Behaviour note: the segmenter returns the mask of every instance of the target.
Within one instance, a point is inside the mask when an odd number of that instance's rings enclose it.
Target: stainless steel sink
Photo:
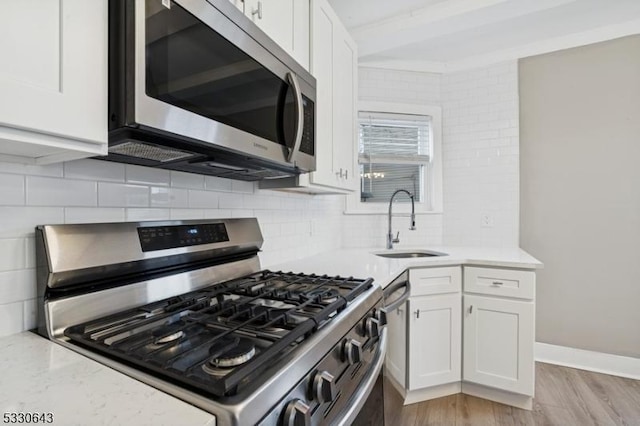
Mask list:
[[[422,250],[418,251],[394,251],[376,252],[372,253],[380,257],[391,258],[417,258],[428,257],[445,256],[448,254],[439,252],[427,250]]]

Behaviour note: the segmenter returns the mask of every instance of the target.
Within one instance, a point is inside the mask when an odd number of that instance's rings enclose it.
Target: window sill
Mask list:
[[[342,213],[345,215],[379,215],[388,216],[388,211],[386,207],[384,211],[377,211],[355,210],[346,210]],[[431,215],[441,215],[444,213],[441,211],[416,211],[415,214],[416,216]],[[399,216],[409,216],[411,211],[396,211],[396,206],[394,203],[394,210],[393,215],[394,217]]]

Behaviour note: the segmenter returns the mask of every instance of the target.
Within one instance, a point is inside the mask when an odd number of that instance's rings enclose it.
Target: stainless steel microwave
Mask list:
[[[101,159],[251,181],[289,176],[315,170],[315,120],[316,80],[309,73],[227,0],[109,0],[109,154]]]

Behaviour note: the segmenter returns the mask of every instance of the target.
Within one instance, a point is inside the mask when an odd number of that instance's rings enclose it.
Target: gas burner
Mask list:
[[[306,292],[301,296],[308,299],[315,299],[319,302],[324,303],[332,303],[338,300],[340,294],[337,290],[333,289],[325,289],[319,288]]]
[[[203,369],[207,374],[216,375],[226,374],[230,368],[236,367],[245,363],[252,359],[256,353],[255,345],[250,339],[244,338],[237,338],[235,339],[226,339],[216,345],[209,351],[214,355],[203,365]],[[224,346],[223,350],[217,349],[221,346]]]
[[[155,337],[154,344],[157,345],[162,345],[173,342],[180,339],[186,335],[184,331],[179,330],[180,326],[170,326],[155,330],[151,333]],[[171,332],[172,328],[176,330],[175,332]]]

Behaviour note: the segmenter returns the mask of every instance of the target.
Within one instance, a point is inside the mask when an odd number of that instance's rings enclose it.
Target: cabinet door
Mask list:
[[[334,176],[336,177],[338,186],[347,189],[356,190],[359,176],[356,176],[354,168],[355,164],[354,159],[356,135],[357,63],[357,49],[355,43],[343,27],[339,26],[335,28],[336,33],[334,37],[334,102],[333,106],[334,122],[333,134],[334,154]]]
[[[502,299],[470,295],[464,295],[464,380],[517,393],[532,396],[534,391],[534,306],[533,302]]]
[[[245,0],[244,13],[281,47],[297,60],[305,69],[309,69],[309,0]]]
[[[312,42],[311,71],[317,81],[316,124],[316,171],[309,176],[312,184],[345,190],[357,190],[359,177],[355,170],[354,156],[356,139],[357,65],[357,46],[329,5],[325,0],[312,0],[311,19],[311,38]]]
[[[460,294],[433,296],[413,297],[409,300],[409,310],[410,314],[409,325],[409,390],[415,390],[431,386],[461,381],[461,303]]]
[[[388,314],[387,319],[387,326],[388,342],[385,365],[388,373],[393,379],[403,387],[406,387],[406,370],[407,348],[407,334],[406,311],[407,303],[403,306]]]
[[[2,62],[0,69],[0,91],[2,98],[0,105],[0,153],[32,159],[41,163],[80,157],[77,153],[106,154],[107,124],[107,0],[41,0],[35,1],[5,0],[0,15],[0,55]]]

